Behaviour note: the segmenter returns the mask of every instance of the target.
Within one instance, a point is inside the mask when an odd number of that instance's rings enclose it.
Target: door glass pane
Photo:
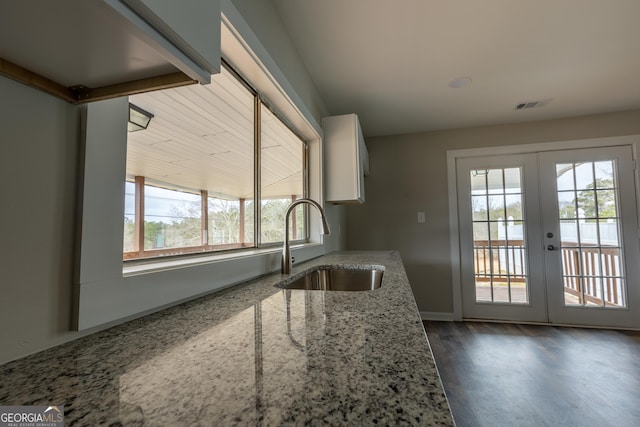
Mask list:
[[[529,298],[526,262],[527,256],[524,232],[524,222],[521,168],[513,168],[501,169],[488,169],[481,174],[473,169],[470,174],[472,189],[471,201],[473,212],[475,294],[477,302],[508,304],[529,304]]]
[[[612,188],[613,180],[613,161],[606,161],[604,162],[594,162],[595,168],[596,188]]]
[[[505,303],[510,303],[510,293],[508,277],[503,275],[498,275],[500,276],[495,276],[492,284],[493,286],[493,294],[494,302]]]
[[[520,176],[520,169],[516,168],[504,169],[505,191],[507,193],[522,193],[521,183]]]
[[[560,218],[560,242],[563,272],[564,304],[568,306],[626,308],[623,272],[621,268],[621,234],[617,206],[618,192],[615,180],[615,161],[603,161],[556,165],[558,189],[557,194]],[[576,183],[576,191],[565,191],[571,181]]]
[[[572,171],[573,172],[577,190],[590,189],[594,188],[593,167],[593,163],[589,162],[584,163],[576,163]]]
[[[572,276],[566,275],[563,277],[564,289],[564,304],[567,306],[576,306],[581,305],[581,288],[582,290],[581,279],[577,276]],[[563,267],[565,260],[563,257]]]
[[[471,190],[472,194],[487,194],[487,181],[486,176],[488,172],[487,170],[471,170]]]
[[[604,300],[605,306],[609,307],[626,306],[625,300],[624,281],[621,275],[621,267],[620,262],[621,256],[621,252],[620,248],[607,248],[602,250],[601,256],[602,260],[601,261],[603,272],[603,291],[605,296]]]
[[[574,191],[558,191],[557,196],[559,212],[559,217],[562,219],[572,219],[576,218],[575,193]]]
[[[573,169],[573,164],[556,164],[557,184],[557,191],[575,190],[575,184],[573,178],[573,174],[564,172]]]
[[[584,276],[595,277],[599,277],[601,274],[600,269],[599,250],[596,248],[582,248],[581,254],[582,256],[582,272]]]
[[[487,186],[489,193],[495,194],[498,193],[504,193],[503,176],[503,169],[491,169],[493,170],[488,170],[487,175]]]
[[[504,219],[505,215],[504,199],[504,195],[491,195],[488,197],[489,201],[489,220],[500,220]]]
[[[520,220],[523,218],[522,213],[522,198],[521,194],[515,194],[511,195],[506,195],[505,198],[506,210],[507,220],[512,221],[516,220]]]
[[[474,238],[474,242],[481,241],[480,244],[488,247],[488,241],[489,231],[488,222],[483,222],[477,221],[479,222],[474,222],[473,226]]]
[[[600,218],[617,218],[617,209],[615,201],[615,190],[598,190],[596,192],[598,215],[596,215]]]
[[[491,246],[496,247],[504,244],[504,241],[506,233],[506,225],[504,221],[501,220],[497,221],[493,221],[489,222],[490,237],[492,242]]]
[[[601,289],[601,277],[585,277],[585,304],[588,306],[602,306],[603,304]]]
[[[578,192],[577,200],[578,214],[578,218],[597,218],[596,207],[596,192],[592,190],[582,190]]]
[[[487,197],[484,195],[477,196],[473,195],[472,198],[472,210],[473,220],[488,220],[487,201]]]
[[[608,247],[615,247],[620,246],[620,242],[618,238],[618,221],[614,219],[606,219],[598,222],[599,226],[599,230],[600,240],[601,244]]]
[[[568,246],[577,246],[578,238],[578,221],[574,220],[560,220],[560,234],[562,238],[563,245]]]
[[[599,246],[599,238],[597,226],[596,222],[592,220],[587,221],[581,220],[579,223],[579,229],[580,247],[595,247]]]

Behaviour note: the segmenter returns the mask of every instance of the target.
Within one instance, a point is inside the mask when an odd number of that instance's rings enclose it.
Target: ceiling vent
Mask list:
[[[545,99],[547,100],[531,101],[517,104],[515,108],[513,109],[518,110],[522,110],[542,107],[549,103],[552,99]]]

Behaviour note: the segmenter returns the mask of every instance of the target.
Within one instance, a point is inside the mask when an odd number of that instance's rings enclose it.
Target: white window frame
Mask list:
[[[144,249],[144,241],[134,241],[137,250],[123,251],[123,258],[125,262],[124,272],[131,270],[130,265],[134,265],[137,272],[144,271],[146,265],[150,271],[158,267],[157,262],[160,257],[164,261],[171,257],[192,257],[218,253],[222,251],[244,251],[259,248],[266,248],[282,245],[284,241],[263,242],[262,237],[262,200],[262,178],[263,166],[261,145],[263,125],[262,109],[266,109],[301,143],[301,151],[303,180],[302,197],[309,197],[308,157],[308,144],[297,132],[288,125],[280,112],[271,107],[268,101],[228,63],[223,60],[222,65],[237,82],[253,99],[253,124],[254,150],[252,158],[254,162],[253,169],[253,180],[254,188],[253,203],[254,227],[252,231],[254,238],[252,244],[209,244],[203,236],[208,227],[208,220],[205,214],[201,219],[201,244],[189,246],[152,249]],[[129,178],[129,182],[134,183],[137,195],[140,191],[141,197],[145,197],[144,189],[147,185],[187,193],[198,194],[202,199],[202,212],[207,211],[207,205],[206,189],[181,187],[180,185],[150,180],[145,176],[136,176],[134,181]],[[304,234],[295,238],[290,238],[290,245],[299,245],[309,241],[309,210],[306,204],[303,208],[303,216],[299,218],[304,225]],[[137,212],[139,207],[138,203],[134,203],[134,209],[136,213],[136,220],[134,224],[136,239],[143,234],[139,230],[144,227],[146,213],[145,208],[147,203],[141,203],[142,212]],[[297,210],[292,213],[291,217],[294,222]],[[127,177],[132,176],[127,172]],[[186,259],[184,263],[190,262]]]

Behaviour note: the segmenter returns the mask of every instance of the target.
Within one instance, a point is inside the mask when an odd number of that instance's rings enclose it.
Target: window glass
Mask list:
[[[304,156],[305,144],[280,120],[267,108],[267,107],[262,104],[261,109],[261,144],[260,148],[261,164],[261,243],[283,242],[284,230],[284,215],[287,208],[293,201],[304,196]],[[294,240],[306,238],[305,233],[304,205],[300,205],[291,213],[289,227],[289,239]]]
[[[123,248],[124,252],[131,252],[135,250],[135,184],[132,182],[125,182],[125,201],[124,224],[124,231]]]
[[[241,218],[244,217],[244,210],[246,203],[242,200],[228,200],[208,197],[208,245],[219,245],[245,243],[247,239],[245,230],[246,226],[246,217],[241,228]],[[243,211],[240,210],[242,205]]]
[[[130,96],[130,103],[153,115],[147,129],[128,133],[123,252],[125,259],[140,258],[252,247],[283,241],[284,213],[291,202],[305,195],[306,175],[306,146],[274,113],[257,101],[257,95],[231,71],[223,66],[222,73],[213,76],[211,85],[194,85]],[[307,239],[305,207],[299,205],[291,215],[289,239],[301,241]],[[260,161],[260,204],[256,207],[256,158]],[[256,104],[260,110],[260,139],[255,138]],[[255,219],[258,211],[261,215],[259,236],[255,235]],[[141,213],[136,214],[136,194],[141,200]]]
[[[201,244],[201,199],[200,195],[145,185],[144,203],[145,207],[144,220],[144,250],[197,246]]]

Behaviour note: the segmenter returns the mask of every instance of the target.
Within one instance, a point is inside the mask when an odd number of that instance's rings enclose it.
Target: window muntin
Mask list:
[[[259,101],[257,94],[253,92],[229,69],[223,68],[222,73],[213,77],[212,85],[197,85],[132,96],[130,102],[152,112],[155,116],[147,130],[129,133],[127,155],[127,181],[147,181],[147,185],[127,182],[125,193],[124,259],[141,258],[262,246],[282,241],[284,211],[291,201],[306,195],[306,145],[287,126]],[[306,240],[306,210],[300,206],[292,217],[291,240]],[[264,232],[255,239],[257,211],[264,213],[260,222]],[[144,229],[136,219],[136,207],[143,209]],[[260,174],[262,185],[257,188],[256,159],[262,168]],[[146,196],[147,192],[156,193],[162,188],[173,193]],[[261,195],[259,207],[254,205],[255,188]],[[260,120],[261,134],[256,133],[256,120]],[[161,209],[156,205],[163,199],[166,206]],[[143,234],[144,245],[135,241]]]

